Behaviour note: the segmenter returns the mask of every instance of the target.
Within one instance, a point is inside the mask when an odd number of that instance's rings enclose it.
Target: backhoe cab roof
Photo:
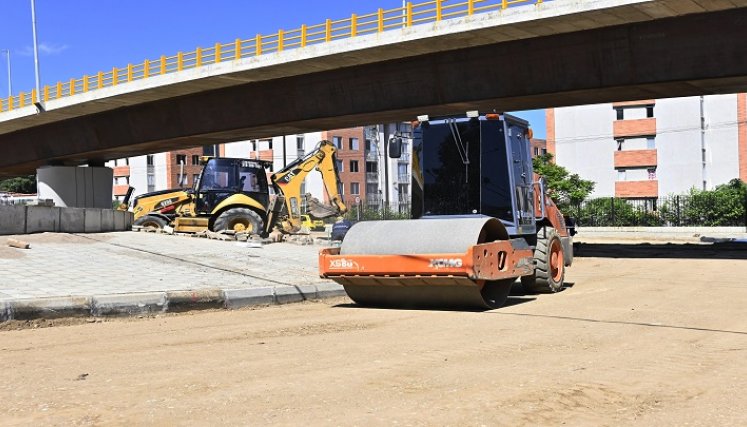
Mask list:
[[[200,161],[201,165],[205,165],[211,160],[216,160],[228,162],[235,161],[249,161],[254,162],[260,164],[263,168],[268,168],[272,165],[272,161],[263,160],[259,159],[235,158],[223,157],[205,156],[201,156]]]

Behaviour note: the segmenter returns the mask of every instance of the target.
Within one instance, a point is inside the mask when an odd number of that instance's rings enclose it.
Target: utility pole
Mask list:
[[[6,54],[7,62],[7,67],[8,87],[8,97],[12,96],[12,87],[11,68],[11,64],[10,49],[2,49],[4,50],[0,50],[0,52],[4,52]]]
[[[36,23],[35,0],[31,0],[32,24],[33,43],[34,53],[35,72],[36,88],[37,100],[34,100],[40,105],[41,96],[40,81],[39,62],[38,47]]]

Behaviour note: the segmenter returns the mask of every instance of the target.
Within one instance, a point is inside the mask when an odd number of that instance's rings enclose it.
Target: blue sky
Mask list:
[[[304,24],[319,24],[328,18],[337,19],[345,18],[354,13],[370,13],[381,7],[388,9],[402,6],[401,0],[377,0],[372,2],[333,0],[288,0],[275,2],[255,0],[130,0],[126,1],[102,0],[36,0],[37,29],[40,52],[41,86],[127,65],[163,55],[172,55],[179,51],[191,51],[199,46],[206,47],[218,42],[230,42],[237,38],[250,38],[257,34],[269,34],[281,29],[295,29]],[[13,92],[28,91],[34,87],[30,0],[2,0],[2,31],[0,35],[0,49],[11,49]],[[537,137],[545,137],[544,111],[534,111],[518,114],[530,121]],[[0,96],[7,96],[7,77],[5,56],[1,55],[0,63]]]

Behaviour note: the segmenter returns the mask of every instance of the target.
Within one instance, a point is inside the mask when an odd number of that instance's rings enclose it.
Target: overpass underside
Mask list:
[[[248,82],[232,81],[230,86],[202,89],[165,99],[141,102],[40,124],[45,113],[14,120],[19,129],[8,132],[9,122],[0,123],[0,175],[27,173],[44,164],[82,164],[161,151],[279,135],[411,119],[420,114],[438,115],[477,109],[507,111],[629,100],[728,93],[747,91],[747,9],[741,0],[724,0],[733,7],[723,11],[698,13],[655,20],[632,19],[640,22],[472,46],[337,67],[314,72]],[[484,41],[484,33],[477,32],[462,36]]]

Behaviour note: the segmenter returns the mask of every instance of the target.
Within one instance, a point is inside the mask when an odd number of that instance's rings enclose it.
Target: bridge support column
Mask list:
[[[37,183],[39,199],[52,199],[57,207],[64,207],[95,208],[111,209],[113,198],[113,169],[106,167],[44,166],[37,169]]]

